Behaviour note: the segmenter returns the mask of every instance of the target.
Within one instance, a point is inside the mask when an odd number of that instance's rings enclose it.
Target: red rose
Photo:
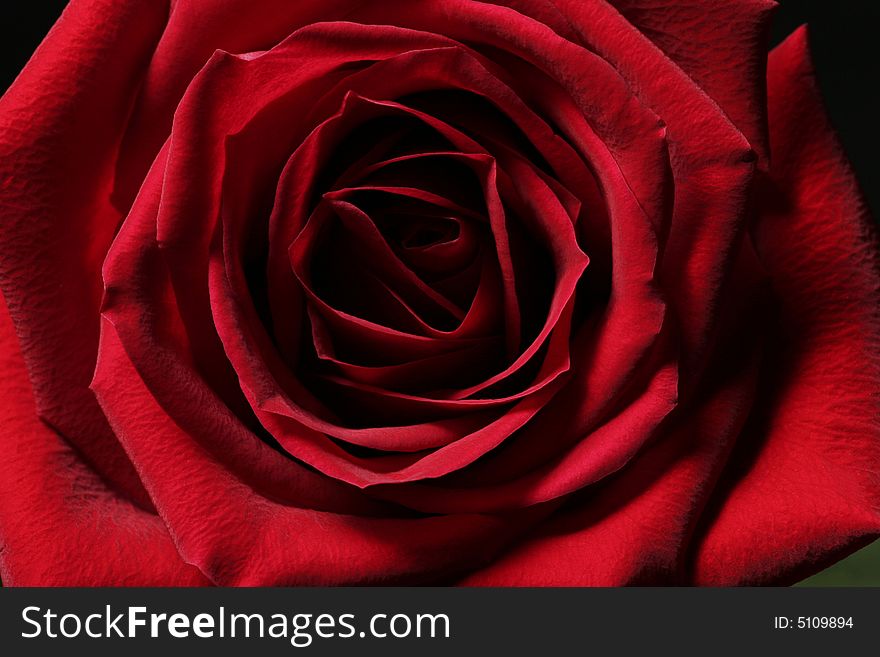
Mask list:
[[[880,534],[880,327],[878,257],[859,192],[820,106],[801,29],[767,57],[764,36],[772,1],[640,0],[320,0],[74,0],[0,105],[0,283],[8,310],[3,312],[0,490],[0,573],[7,585],[217,584],[221,585],[447,583],[507,585],[790,583]]]

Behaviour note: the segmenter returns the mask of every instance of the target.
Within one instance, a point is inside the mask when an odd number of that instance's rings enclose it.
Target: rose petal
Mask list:
[[[120,155],[119,169],[120,173],[114,195],[128,203],[132,201],[155,156],[167,138],[176,109],[193,78],[217,50],[236,53],[247,53],[269,49],[297,29],[316,22],[345,19],[359,4],[359,0],[325,0],[321,2],[290,2],[286,0],[175,0],[166,2],[151,2],[151,9],[160,13],[168,21],[145,71],[143,84],[132,112]]]
[[[39,415],[67,438],[112,486],[146,509],[151,505],[127,457],[119,446],[88,389],[97,347],[102,258],[123,215],[109,200],[118,146],[128,109],[141,81],[140,73],[160,35],[166,14],[162,3],[128,4],[105,0],[75,0],[70,5],[0,103],[0,213],[4,218],[0,232],[0,283],[21,343]]]
[[[237,477],[256,493],[283,502],[293,500],[300,507],[361,513],[382,513],[384,508],[336,481],[320,475],[283,455],[267,434],[256,435],[259,425],[246,409],[231,407],[217,394],[215,379],[209,384],[192,362],[191,349],[175,300],[164,258],[155,239],[156,221],[168,151],[163,149],[150,171],[133,208],[119,232],[104,265],[106,288],[102,314],[113,326],[113,331],[125,345],[127,357],[139,364],[136,375],[142,379],[151,396],[201,450],[205,451],[221,467],[233,469]],[[114,365],[112,357],[99,356],[94,377],[112,385],[113,375],[104,376],[105,369]],[[110,419],[124,415],[131,409],[124,403],[118,407],[105,401],[101,405]],[[149,433],[134,433],[130,441],[153,441]]]
[[[160,518],[154,513],[143,510],[107,486],[102,476],[86,463],[72,446],[38,418],[26,369],[4,300],[0,296],[0,381],[5,401],[0,406],[0,516],[0,575],[5,586],[188,586],[209,584],[199,571],[182,560]]]
[[[726,585],[795,582],[880,535],[880,278],[876,238],[855,180],[829,124],[815,82],[807,47],[806,29],[801,28],[771,53],[768,73],[770,132],[773,159],[760,201],[761,218],[753,236],[778,298],[779,323],[765,368],[767,378],[756,417],[741,438],[702,532],[690,574],[698,584]]]
[[[767,307],[759,266],[749,242],[741,239],[736,262],[743,265],[725,292],[721,325],[725,327],[707,378],[701,383],[700,394],[669,415],[656,434],[656,439],[619,471],[591,487],[576,493],[539,529],[490,566],[463,579],[465,585],[577,585],[604,586],[674,584],[684,582],[692,534],[715,481],[740,430],[748,418],[758,378],[762,346],[761,329]],[[596,455],[578,444],[565,458],[588,458]],[[645,412],[642,400],[628,407],[624,413]],[[582,464],[571,470],[577,474],[588,470]],[[587,445],[603,429],[584,440]]]
[[[736,433],[742,420],[742,408],[748,406],[754,369],[747,367],[725,387],[713,392],[679,425],[607,483],[578,495],[530,537],[486,568],[465,578],[460,584],[486,586],[607,586],[668,584],[682,581],[680,573],[695,512],[702,508],[699,484],[707,479],[718,456]]]
[[[766,104],[766,52],[769,24],[777,4],[772,0],[736,0],[720,3],[703,0],[677,1],[673,11],[665,0],[607,0],[695,81],[747,138],[762,160],[768,159]],[[568,0],[559,0],[559,8],[564,8]]]
[[[248,485],[172,421],[147,391],[124,351],[112,324],[105,320],[101,343],[102,365],[93,385],[117,432],[141,468],[146,485],[168,527],[172,527],[180,552],[218,584],[246,586],[424,583],[439,581],[470,566],[485,563],[509,540],[544,512],[539,510],[513,519],[473,514],[420,518],[380,518],[318,511],[265,498]]]
[[[554,0],[565,12],[583,42],[609,62],[629,84],[634,94],[664,121],[668,131],[670,160],[675,186],[673,215],[669,235],[664,248],[660,277],[676,315],[684,344],[682,386],[686,389],[698,381],[714,331],[721,290],[732,271],[731,260],[737,253],[732,249],[745,225],[756,157],[752,145],[705,92],[649,40],[605,2],[580,2],[576,0]],[[743,82],[758,88],[762,79],[756,78]]]

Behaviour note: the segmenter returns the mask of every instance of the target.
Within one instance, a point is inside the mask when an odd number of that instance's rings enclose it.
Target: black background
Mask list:
[[[880,0],[778,0],[780,4],[772,31],[772,43],[776,44],[802,23],[809,23],[812,40],[813,53],[819,79],[830,115],[853,165],[875,218],[880,218],[880,128],[877,121],[880,116],[880,48],[878,44],[880,24]],[[12,82],[67,3],[67,0],[2,0],[0,11],[0,91],[4,91]]]

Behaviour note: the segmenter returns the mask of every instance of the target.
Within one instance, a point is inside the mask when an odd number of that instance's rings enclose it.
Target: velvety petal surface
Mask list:
[[[183,561],[161,519],[154,513],[141,509],[109,486],[106,480],[87,463],[77,449],[38,418],[22,355],[4,301],[0,296],[0,387],[3,391],[3,401],[0,405],[0,451],[4,455],[0,462],[0,576],[5,586],[188,586],[209,584],[199,570]]]
[[[816,84],[808,50],[806,28],[801,28],[771,53],[768,73],[769,107],[772,162],[769,174],[762,182],[754,240],[777,300],[776,321],[762,375],[759,403],[734,452],[695,544],[691,575],[698,584],[727,585],[798,581],[880,535],[880,271],[876,236],[855,179],[828,122]]]

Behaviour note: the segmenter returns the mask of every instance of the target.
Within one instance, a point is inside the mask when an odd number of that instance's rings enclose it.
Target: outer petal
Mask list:
[[[739,442],[694,556],[693,577],[697,583],[728,585],[796,581],[880,535],[880,281],[877,247],[858,188],[824,113],[809,60],[805,29],[801,29],[771,53],[768,78],[772,165],[762,196],[762,216],[754,235],[759,255],[770,275],[779,305],[778,333],[764,369],[766,378],[760,397],[764,401]]]
[[[724,2],[709,0],[677,0],[673,4],[667,0],[608,0],[641,32],[649,38],[702,88],[746,137],[761,158],[767,157],[765,78],[767,29],[776,3],[772,0],[731,0]]]
[[[18,333],[40,416],[72,441],[101,474],[145,507],[150,505],[130,464],[110,431],[88,387],[94,364],[98,338],[98,310],[102,293],[101,262],[123,214],[110,204],[117,149],[143,69],[164,25],[168,2],[120,2],[113,0],[74,0],[0,103],[0,283]]]
[[[0,388],[3,392],[3,402],[0,406],[0,508],[0,574],[5,585],[26,586],[120,586],[196,585],[209,583],[197,569],[183,562],[158,516],[138,508],[110,491],[100,476],[84,463],[77,452],[37,418],[32,394],[17,340],[2,297],[0,297]]]

